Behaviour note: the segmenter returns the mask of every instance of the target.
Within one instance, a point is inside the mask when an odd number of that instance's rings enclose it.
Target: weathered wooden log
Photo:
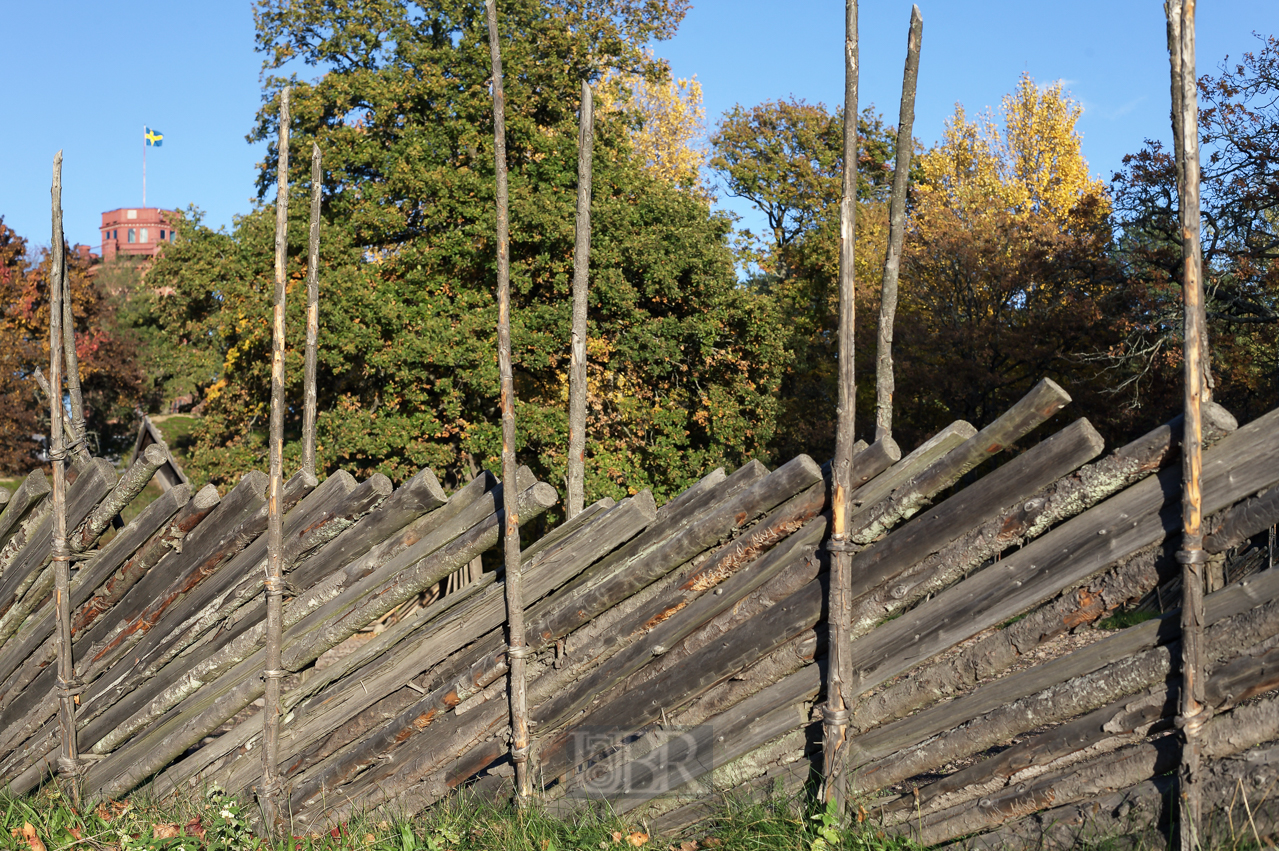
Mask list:
[[[247,542],[237,537],[247,519],[253,517],[263,504],[265,477],[258,472],[245,476],[205,521],[196,526],[180,552],[171,552],[161,559],[161,569],[151,571],[116,605],[112,619],[100,619],[77,638],[77,674],[90,683],[117,660],[157,623],[165,611],[208,575],[227,554],[236,551]],[[47,685],[22,691],[0,715],[0,756],[6,754],[41,729],[50,714],[40,697],[47,693]],[[5,760],[6,771],[13,777],[12,765],[23,765],[42,750],[38,740]],[[93,694],[97,684],[93,684],[82,700],[82,716]]]
[[[939,492],[984,461],[1006,448],[1052,416],[1070,401],[1069,395],[1051,379],[1043,379],[1030,392],[996,420],[910,480],[894,490],[890,499],[867,508],[857,520],[852,540],[862,544],[873,541],[902,519],[910,517],[924,505],[929,494]]]
[[[170,715],[91,766],[85,782],[98,795],[118,794],[137,785],[220,725],[262,693],[262,684],[254,674],[262,665],[259,652],[219,678],[219,682],[188,697]],[[442,579],[497,541],[499,520],[493,515],[417,564],[410,563],[381,588],[347,608],[335,622],[323,621],[309,629],[291,630],[281,662],[288,670],[297,670],[374,619]],[[552,487],[539,482],[521,495],[521,518],[527,522],[549,508],[558,499]],[[299,626],[309,625],[305,618]]]
[[[851,498],[854,517],[889,497],[897,489],[976,434],[977,430],[967,422],[955,421],[877,476],[859,487]]]
[[[912,672],[910,676],[864,698],[852,711],[852,729],[859,734],[902,717],[921,707],[974,687],[978,683],[1002,673],[1019,658],[1030,653],[1043,644],[1079,626],[1096,621],[1108,612],[1138,599],[1160,581],[1156,563],[1160,548],[1150,547],[1081,587],[1065,594],[1007,627],[980,638],[957,653]]]
[[[707,506],[706,498],[728,478],[723,468],[719,467],[711,471],[681,493],[658,508],[658,520],[664,522],[672,515],[687,515],[689,510],[697,511]],[[761,464],[752,461],[736,472],[749,471],[759,479],[769,471]]]
[[[912,7],[909,28],[894,159],[894,173],[890,196],[888,242],[882,275],[876,362],[876,435],[879,439],[892,435],[893,398],[895,387],[892,352],[894,322],[898,298],[898,282],[905,227],[906,190],[914,141],[912,133],[922,31],[922,19],[917,5]]]
[[[994,756],[917,789],[913,796],[904,796],[885,810],[893,823],[910,820],[919,825],[941,822],[950,818],[944,811],[991,792],[999,792],[1014,782],[1023,782],[1050,771],[1056,772],[1081,757],[1091,757],[1172,728],[1177,709],[1176,681],[1165,679],[1173,666],[1163,663],[1159,684],[1134,697],[1127,697],[1005,749]],[[1229,711],[1249,699],[1279,686],[1279,649],[1260,650],[1256,647],[1226,664],[1217,664],[1206,682],[1207,703],[1216,715]],[[1170,660],[1175,657],[1176,647],[1160,648]]]
[[[593,146],[594,137],[593,96],[589,82],[583,79],[581,87],[581,101],[579,113],[576,214],[572,292],[572,323],[570,335],[569,406],[569,428],[566,509],[569,518],[573,518],[583,509],[585,501],[584,466],[587,385],[586,378],[588,289],[589,285],[590,221]]]
[[[66,447],[74,464],[79,465],[88,464],[92,459],[87,447],[83,441],[76,440]],[[33,373],[37,386],[47,401],[51,396],[49,384],[40,368],[36,367]],[[66,434],[75,434],[75,426],[64,405],[61,409],[61,417],[63,425],[63,429]]]
[[[860,440],[854,446],[855,453],[853,463],[852,493],[851,502],[856,512],[864,503],[858,494],[874,479],[901,460],[901,449],[890,436],[876,441],[872,446]],[[828,476],[833,465],[833,460],[822,466],[823,474]]]
[[[824,590],[821,583],[813,581],[782,602],[770,607],[762,614],[726,633],[721,641],[709,645],[663,677],[651,680],[591,712],[581,722],[587,724],[606,724],[620,731],[635,730],[657,717],[676,700],[687,700],[815,623],[821,611]],[[570,769],[569,736],[562,734],[543,744],[539,752],[539,764],[547,775],[556,776]]]
[[[570,623],[579,623],[606,609],[605,601],[630,596],[730,534],[732,530],[760,516],[821,479],[820,469],[809,457],[801,455],[703,514],[686,527],[679,523],[674,534],[661,520],[609,557],[608,569],[580,579],[560,594],[565,603],[558,614],[540,619],[537,628],[544,641],[567,634]]]
[[[22,549],[0,581],[0,642],[7,641],[18,629],[29,614],[44,603],[54,583],[53,571],[50,565],[54,512],[50,512],[31,532],[30,544]],[[77,528],[93,508],[107,493],[115,480],[114,470],[109,463],[101,459],[94,459],[83,474],[67,489],[66,521],[69,528]]]
[[[316,378],[319,324],[319,292],[318,281],[321,195],[323,187],[321,165],[321,153],[317,144],[313,141],[311,159],[311,198],[308,237],[306,336],[304,359],[304,394],[302,470],[312,478],[316,478],[316,437],[317,397]]]
[[[292,762],[293,773],[330,755],[373,728],[393,710],[398,712],[391,722],[308,780],[295,782],[293,801],[299,806],[319,790],[334,788],[406,736],[423,728],[422,718],[432,719],[502,676],[506,656],[498,635],[490,631],[469,652],[459,655],[445,670],[427,668],[436,687],[405,708],[401,701],[381,702],[374,710],[346,722],[340,735],[327,737]],[[650,499],[629,500],[591,526],[591,534],[564,541],[562,546],[525,570],[531,598],[549,593],[569,576],[576,575],[615,546],[618,539],[630,537],[653,518],[655,512]],[[426,642],[418,645],[413,654],[418,670],[501,624],[495,595],[488,594],[448,623],[438,624]],[[307,723],[311,730],[298,729],[298,738],[317,740],[333,722],[332,714],[323,724]],[[389,681],[397,685],[404,681],[406,671],[397,671]],[[529,611],[530,623],[536,623],[540,610],[535,604]],[[545,640],[535,640],[534,647],[544,646]],[[348,690],[358,693],[355,681]]]
[[[1102,569],[1164,538],[1176,523],[1160,513],[1177,481],[1169,470],[1140,482],[1069,521],[1012,554],[857,641],[859,689],[862,693],[980,632],[1042,603],[1054,594],[1081,583]],[[1211,513],[1273,484],[1279,476],[1279,411],[1272,412],[1227,436],[1205,456],[1204,509]]]
[[[50,491],[51,485],[41,470],[37,469],[27,475],[5,503],[3,512],[0,512],[0,546],[5,546],[34,508]],[[0,550],[0,575],[3,575],[4,568],[8,561],[3,555],[4,550]]]
[[[855,575],[851,589],[854,635],[864,634],[877,622],[912,603],[923,594],[909,594],[909,585],[888,590],[889,612],[872,611],[858,616],[857,603],[882,585],[941,549],[965,530],[978,526],[1009,507],[1021,503],[1041,489],[1097,455],[1103,447],[1103,440],[1087,420],[1078,420],[942,503],[914,517],[882,539],[872,544],[855,557]],[[963,574],[956,573],[942,579],[951,581]]]
[[[211,681],[264,645],[267,627],[264,621],[264,601],[257,597],[231,615],[239,621],[236,629],[194,645],[200,652],[188,652],[159,669],[140,669],[119,688],[124,698],[85,728],[85,742],[101,736],[93,746],[94,752],[103,753],[113,748],[205,683]],[[349,520],[349,516],[361,514],[390,490],[389,480],[378,476],[371,488],[359,487],[339,497],[337,503],[326,500],[317,505],[299,505],[297,511],[305,513],[282,534],[280,558],[291,561],[326,540],[326,527],[336,519]],[[264,561],[258,558],[258,564],[250,566],[249,575],[255,579],[262,574]],[[139,706],[146,706],[144,713],[137,710]],[[288,621],[282,617],[282,627]]]
[[[1272,487],[1262,494],[1237,504],[1210,521],[1208,534],[1204,537],[1204,549],[1211,553],[1220,553],[1240,544],[1249,538],[1279,523],[1279,487]]]
[[[75,633],[86,621],[86,614],[79,611],[80,606],[88,596],[151,539],[188,500],[190,486],[182,485],[167,492],[151,504],[105,546],[103,550],[80,569],[71,588],[72,628]],[[54,647],[50,640],[55,627],[52,603],[46,603],[24,630],[0,648],[0,700],[0,706],[8,704],[7,696],[22,688],[54,658]],[[29,672],[13,684],[5,681],[21,665]]]
[[[1130,629],[1076,652],[990,684],[975,691],[859,737],[853,744],[859,756],[858,787],[864,792],[884,787],[1001,742],[1043,724],[1062,722],[1161,681],[1171,673],[1175,648],[1154,646],[1171,623],[1167,615],[1161,621]],[[1279,633],[1279,603],[1271,602],[1258,609],[1215,621],[1210,631],[1213,653],[1226,658]],[[1279,580],[1268,584],[1279,589]]]
[[[701,565],[678,587],[678,595],[667,597],[633,613],[614,631],[616,642],[630,641],[627,647],[611,655],[606,662],[537,706],[535,717],[540,731],[545,731],[640,668],[667,648],[672,648],[701,625],[731,607],[786,567],[807,542],[809,548],[799,558],[812,556],[820,531],[806,542],[794,532],[818,514],[826,505],[826,483],[820,482],[780,506],[747,533]],[[779,545],[760,558],[760,552],[781,540]]]
[[[1164,737],[1151,742],[1141,742],[1069,767],[1065,772],[1048,774],[983,798],[976,807],[969,805],[939,813],[924,823],[922,831],[913,821],[908,823],[918,842],[929,845],[991,828],[1019,815],[1056,805],[1046,816],[1066,805],[1135,785],[1175,770],[1180,763],[1180,744],[1175,737]],[[1201,737],[1202,756],[1210,760],[1233,756],[1257,744],[1279,738],[1279,699],[1271,698],[1213,718],[1206,724]],[[1256,771],[1265,751],[1246,761]]]
[[[67,541],[73,552],[82,552],[88,549],[111,523],[114,518],[143,490],[155,472],[167,459],[164,449],[155,443],[146,448],[120,478],[112,490],[75,529]]]

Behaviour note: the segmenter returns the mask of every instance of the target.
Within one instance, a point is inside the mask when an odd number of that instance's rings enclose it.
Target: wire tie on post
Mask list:
[[[1187,550],[1183,549],[1176,552],[1176,561],[1181,564],[1201,564],[1206,563],[1209,559],[1210,555],[1207,551],[1200,549]]]
[[[526,745],[521,748],[512,748],[510,751],[510,758],[513,763],[523,763],[528,761],[530,753],[530,746]]]
[[[826,541],[826,551],[833,553],[855,553],[860,551],[860,547],[849,539],[841,536],[839,537],[833,536]]]
[[[264,679],[281,679],[288,675],[289,671],[281,669],[264,669],[262,675]]]
[[[836,710],[824,705],[822,709],[822,714],[824,722],[833,726],[846,726],[851,718],[850,713],[848,709]]]
[[[512,646],[508,644],[506,651],[507,659],[523,659],[528,657],[532,652],[531,648],[527,645]]]
[[[84,693],[86,686],[78,677],[74,677],[69,680],[63,680],[60,676],[57,680],[57,685],[58,691],[61,696],[74,697]]]
[[[285,584],[282,578],[267,576],[264,581],[264,589],[269,596],[273,596],[282,597],[284,593]]]

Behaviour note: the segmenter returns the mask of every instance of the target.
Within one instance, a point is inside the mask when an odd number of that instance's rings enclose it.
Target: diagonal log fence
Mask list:
[[[1108,454],[1088,421],[1076,420],[1017,450],[1070,402],[1064,390],[1047,380],[982,430],[958,422],[906,456],[889,439],[860,450],[847,530],[854,544],[849,627],[848,794],[885,828],[935,845],[960,839],[979,846],[1036,837],[1060,844],[1112,798],[1159,830],[1173,829],[1161,785],[1178,763],[1178,612],[1106,634],[1090,626],[1174,579],[1180,524],[1180,417]],[[648,493],[598,503],[521,548],[532,778],[546,806],[569,813],[601,799],[665,832],[707,819],[720,796],[797,793],[821,778],[821,707],[825,694],[831,472],[803,455],[771,471],[755,461],[730,474],[717,470],[659,509]],[[329,826],[365,809],[417,812],[459,789],[510,794],[506,573],[498,557],[470,584],[441,596],[442,581],[498,545],[504,530],[504,485],[485,472],[449,496],[426,469],[396,489],[381,475],[360,482],[339,471],[318,484],[299,472],[282,485],[282,680],[278,740],[282,814],[297,832]],[[267,476],[251,472],[226,494],[177,486],[117,530],[110,522],[158,468],[159,450],[118,476],[101,460],[68,464],[67,541],[84,555],[69,581],[74,675],[85,684],[75,716],[86,797],[119,796],[144,786],[161,795],[211,785],[249,796],[260,784],[266,606],[260,587],[267,560]],[[37,472],[25,480],[0,513],[0,772],[13,793],[26,793],[57,772],[60,743],[48,480]],[[1279,574],[1265,568],[1205,596],[1205,702],[1213,716],[1202,730],[1205,831],[1214,830],[1213,810],[1255,790],[1257,748],[1279,737]],[[1204,550],[1229,560],[1279,520],[1279,410],[1241,427],[1211,402],[1203,413]],[[513,482],[522,524],[558,504],[556,491],[521,467]],[[1069,653],[1044,655],[1069,632],[1106,636]],[[1275,814],[1255,791],[1254,822],[1273,831]]]

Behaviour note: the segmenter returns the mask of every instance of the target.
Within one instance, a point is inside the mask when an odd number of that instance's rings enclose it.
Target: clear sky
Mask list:
[[[211,226],[230,226],[233,216],[251,210],[256,165],[266,148],[245,142],[261,99],[251,3],[246,0],[114,3],[49,0],[7,4],[0,78],[9,81],[10,118],[0,125],[0,213],[8,225],[37,245],[49,243],[49,183],[54,152],[64,150],[64,206],[68,239],[97,247],[101,212],[142,202],[143,125],[164,133],[164,145],[147,153],[147,204],[162,207],[199,206]],[[1125,153],[1134,152],[1147,137],[1167,139],[1169,85],[1162,4],[1156,0],[1076,0],[1072,4],[1034,0],[920,0],[924,31],[915,134],[925,145],[936,142],[957,101],[971,113],[996,107],[1024,71],[1042,84],[1060,80],[1085,110],[1079,125],[1091,170],[1108,180]],[[695,76],[702,82],[709,126],[734,103],[747,105],[792,96],[833,106],[842,96],[843,3],[836,0],[695,0],[675,39],[655,45],[679,77]],[[861,106],[871,104],[896,124],[910,0],[863,0],[861,14]],[[1278,0],[1217,0],[1199,4],[1197,35],[1200,74],[1258,45],[1252,33],[1279,33]]]

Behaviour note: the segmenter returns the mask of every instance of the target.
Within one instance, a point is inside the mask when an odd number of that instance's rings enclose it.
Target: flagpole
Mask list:
[[[146,158],[147,140],[146,138],[147,128],[144,124],[143,166],[142,197],[143,202],[142,207],[145,208],[146,204]]]

